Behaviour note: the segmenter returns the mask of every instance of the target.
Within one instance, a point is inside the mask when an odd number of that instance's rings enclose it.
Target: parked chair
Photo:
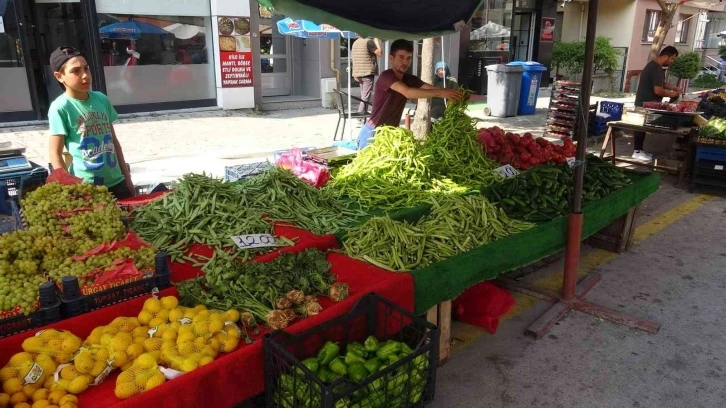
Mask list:
[[[349,116],[349,108],[347,104],[348,98],[348,93],[335,89],[334,92],[335,102],[339,113],[339,117],[334,136],[334,141],[338,140],[338,132],[341,120],[343,121],[343,126],[340,135],[341,135],[340,140],[344,139],[346,123]],[[350,112],[351,119],[359,119],[366,121],[370,114],[369,110],[372,105],[368,102],[363,101],[362,99],[351,95],[350,97],[352,102],[357,106],[360,102],[364,103],[365,111],[360,113],[357,110]]]

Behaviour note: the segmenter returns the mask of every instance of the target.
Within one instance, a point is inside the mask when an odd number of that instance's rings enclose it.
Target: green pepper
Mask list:
[[[350,379],[356,382],[360,382],[364,380],[369,374],[367,370],[364,365],[365,364],[359,363],[352,363],[347,368],[347,374]]]
[[[308,369],[314,373],[317,373],[319,369],[320,365],[317,359],[318,358],[309,358],[302,361],[302,364],[306,366]]]
[[[400,361],[400,357],[394,354],[395,355],[390,355],[388,356],[388,360],[390,364],[394,364],[399,361]]]
[[[366,358],[368,357],[368,352],[364,346],[362,344],[358,343],[351,343],[347,345],[346,349],[347,353],[354,353],[365,359]]]
[[[421,370],[425,370],[428,366],[429,362],[428,356],[426,354],[422,354],[413,359],[413,363],[417,368]]]
[[[390,342],[381,347],[376,353],[377,357],[383,360],[387,360],[389,356],[397,354],[400,350],[400,343],[396,342]]]
[[[406,353],[406,355],[412,354],[413,352],[413,351],[406,343],[402,342],[400,343],[401,351],[401,352]]]
[[[343,398],[335,402],[334,408],[349,408],[350,403],[347,398]]]
[[[280,378],[281,389],[287,392],[294,392],[296,387],[295,386],[295,381],[293,377],[291,375],[287,374],[282,374]]]
[[[368,372],[372,374],[378,372],[381,366],[381,361],[376,357],[374,357],[366,361],[364,365]]]
[[[364,364],[366,361],[363,357],[355,353],[349,351],[346,355],[344,359],[345,364],[350,365],[355,363],[359,363]]]
[[[329,366],[330,370],[334,373],[341,375],[346,375],[347,371],[347,366],[339,357],[335,357],[330,363]]]
[[[324,382],[325,383],[331,383],[330,379],[333,374],[329,369],[328,367],[320,367],[320,368],[317,374],[320,380]]]
[[[327,341],[319,351],[317,355],[317,359],[320,365],[323,366],[327,365],[337,357],[341,348],[336,344],[332,342]]]
[[[368,352],[373,353],[377,352],[380,347],[379,341],[374,336],[370,336],[365,340],[364,345],[364,347]]]

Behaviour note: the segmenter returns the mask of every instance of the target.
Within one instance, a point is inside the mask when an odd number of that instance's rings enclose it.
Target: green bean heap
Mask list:
[[[495,207],[482,195],[467,195],[465,196],[449,196],[441,200],[433,199],[434,205],[431,213],[414,224],[396,221],[388,217],[376,217],[348,233],[343,240],[344,251],[350,256],[360,259],[389,270],[398,271],[409,271],[432,264],[468,251],[496,240],[532,228],[534,224],[510,219],[502,210]]]
[[[501,180],[500,176],[492,172],[498,165],[487,158],[485,152],[477,141],[477,129],[472,123],[472,118],[467,115],[468,99],[469,92],[464,89],[464,98],[460,101],[449,103],[441,120],[434,125],[423,146],[424,153],[429,159],[431,171],[434,175],[451,178],[455,182],[476,189],[483,188]]]

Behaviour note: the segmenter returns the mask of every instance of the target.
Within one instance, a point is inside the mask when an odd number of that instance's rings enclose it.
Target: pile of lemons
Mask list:
[[[94,328],[84,341],[67,331],[45,330],[23,341],[23,352],[14,355],[0,373],[2,388],[0,395],[0,408],[74,408],[79,403],[76,396],[92,386],[100,384],[115,369],[122,371],[116,380],[115,395],[121,399],[126,399],[162,385],[166,380],[162,367],[186,373],[213,362],[219,354],[233,351],[238,347],[242,333],[237,324],[241,315],[236,310],[218,311],[199,306],[191,308],[180,306],[177,297],[170,296],[159,298],[153,297],[146,300],[137,317],[118,317],[107,325]]]

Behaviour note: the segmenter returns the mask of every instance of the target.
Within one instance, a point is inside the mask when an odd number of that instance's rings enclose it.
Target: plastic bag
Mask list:
[[[60,184],[67,185],[81,184],[83,181],[82,179],[74,176],[69,173],[64,169],[60,168],[61,169],[56,169],[46,178],[46,183],[59,182]]]
[[[326,167],[317,163],[303,160],[303,151],[298,148],[293,148],[279,157],[276,161],[276,165],[281,168],[289,170],[303,180],[318,188],[324,186],[330,178],[330,173]]]
[[[499,319],[508,312],[509,312],[516,302],[512,295],[507,291],[489,282],[483,282],[468,289],[452,302],[452,307],[458,320],[466,323],[485,328],[492,334],[496,333],[499,323]]]

